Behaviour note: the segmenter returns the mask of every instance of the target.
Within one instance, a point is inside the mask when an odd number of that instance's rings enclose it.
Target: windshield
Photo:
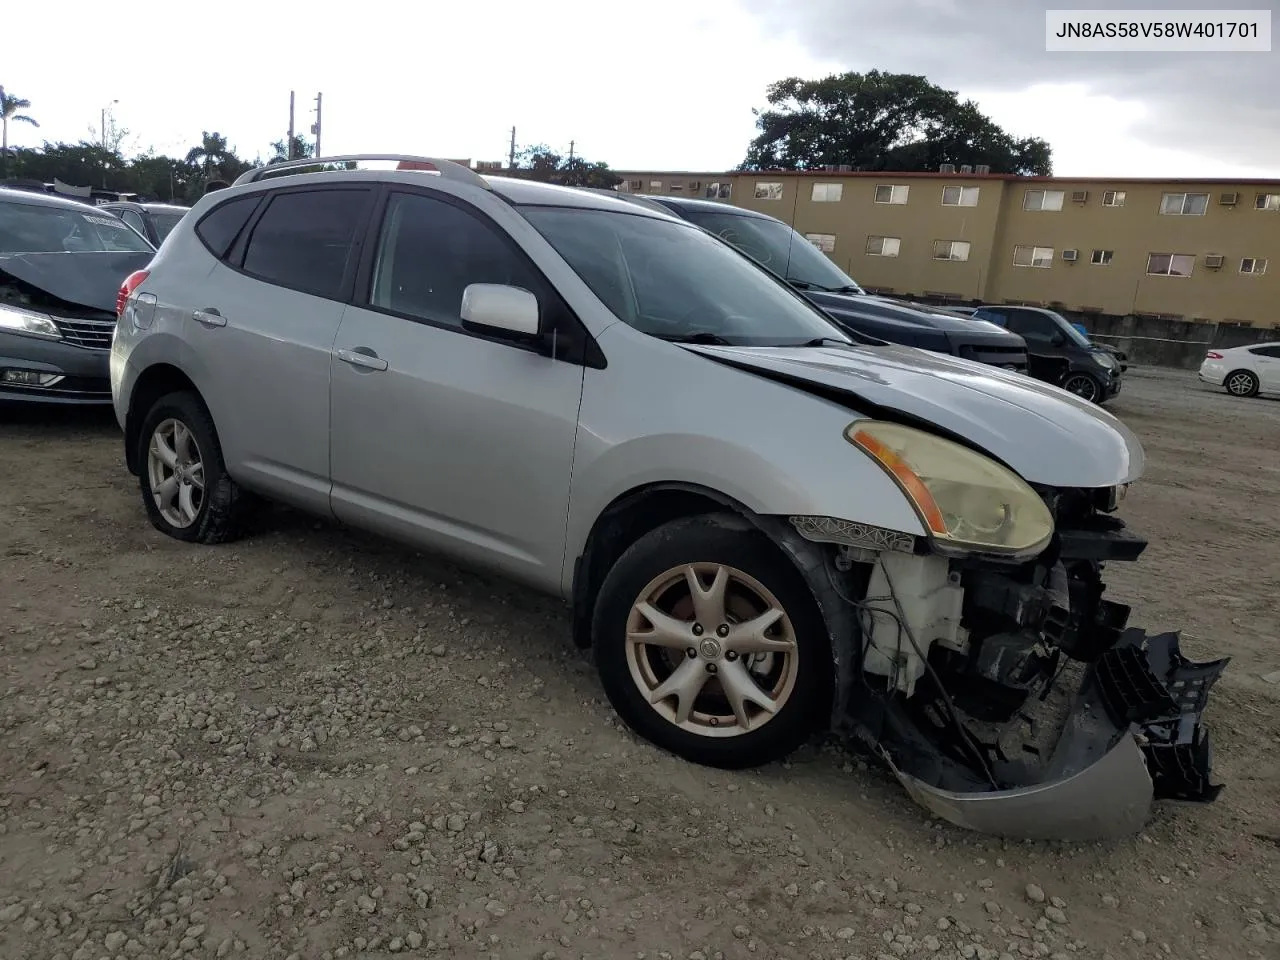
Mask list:
[[[163,242],[167,236],[182,219],[183,214],[152,211],[150,215],[159,242]]]
[[[819,290],[861,293],[861,289],[856,282],[836,266],[827,256],[795,230],[779,221],[715,211],[681,209],[681,215],[731,244],[781,277],[803,288]]]
[[[80,252],[149,252],[153,249],[147,241],[115,216],[88,208],[83,211],[67,207],[7,201],[0,201],[0,253],[14,254]]]
[[[1046,311],[1053,317],[1068,339],[1077,345],[1086,348],[1092,349],[1093,346],[1086,335],[1064,317],[1056,312],[1050,311]]]
[[[802,345],[822,338],[849,344],[849,338],[802,299],[731,248],[694,227],[679,222],[639,215],[591,209],[525,206],[521,212],[619,319],[640,331],[660,338],[751,346]]]

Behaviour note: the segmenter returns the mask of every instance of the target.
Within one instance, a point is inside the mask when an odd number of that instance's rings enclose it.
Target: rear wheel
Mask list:
[[[761,533],[732,528],[713,516],[677,520],[645,535],[624,553],[604,580],[596,605],[593,624],[593,646],[600,679],[613,706],[635,733],[692,762],[727,768],[751,767],[781,759],[805,742],[826,719],[832,683],[832,660],[823,617],[793,564]]]
[[[1260,382],[1254,374],[1246,370],[1237,370],[1228,374],[1224,381],[1224,387],[1229,394],[1239,397],[1251,397],[1256,395],[1260,388]]]
[[[143,420],[139,436],[140,487],[148,517],[158,530],[178,540],[210,544],[228,541],[240,535],[251,508],[251,497],[227,475],[212,418],[200,398],[191,392],[174,392],[158,399]]]
[[[1064,389],[1075,394],[1085,400],[1090,402],[1099,403],[1102,396],[1102,385],[1096,378],[1086,373],[1073,373],[1068,375],[1063,384]]]

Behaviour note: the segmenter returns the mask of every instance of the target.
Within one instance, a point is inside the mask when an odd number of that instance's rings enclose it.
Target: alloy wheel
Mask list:
[[[1065,389],[1087,401],[1092,402],[1096,400],[1099,390],[1097,382],[1091,377],[1085,374],[1077,374],[1068,378],[1064,385]]]
[[[632,679],[644,700],[664,719],[683,730],[705,737],[733,737],[757,730],[777,715],[796,689],[798,650],[794,626],[779,600],[758,581],[735,567],[713,563],[695,563],[672,568],[649,581],[632,605],[626,628],[626,659]]]
[[[1253,392],[1254,386],[1253,378],[1250,374],[1243,372],[1239,372],[1231,375],[1228,379],[1226,384],[1228,392],[1236,396],[1248,396]]]
[[[191,430],[180,419],[168,418],[159,423],[152,434],[148,448],[147,465],[150,490],[160,514],[166,522],[179,529],[190,527],[199,517],[205,498],[204,466],[201,452]]]

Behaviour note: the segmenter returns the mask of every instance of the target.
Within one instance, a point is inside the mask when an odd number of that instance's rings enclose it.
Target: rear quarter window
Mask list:
[[[195,229],[196,234],[213,255],[220,260],[225,260],[233,244],[253,215],[262,199],[261,195],[254,194],[229,200],[218,205],[201,219]]]

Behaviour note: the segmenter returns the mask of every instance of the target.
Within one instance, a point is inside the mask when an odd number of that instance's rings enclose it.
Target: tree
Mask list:
[[[9,124],[11,121],[25,123],[37,128],[40,124],[32,117],[22,112],[32,107],[30,101],[5,92],[4,87],[0,84],[0,151],[7,152]]]
[[[293,150],[288,152],[284,139],[272,143],[273,156],[267,161],[268,165],[282,162],[292,159],[302,159],[314,156],[314,144],[309,142],[299,135],[293,135]]]
[[[587,161],[577,155],[566,159],[545,144],[525,148],[516,154],[516,166],[509,172],[514,176],[544,182],[577,187],[592,187],[610,189],[620,183],[621,179],[614,174],[606,163]]]
[[[917,75],[886,73],[874,70],[864,74],[850,72],[813,80],[791,77],[770,85],[767,90],[768,109],[754,111],[759,135],[750,143],[742,169],[795,170],[846,164],[860,170],[936,171],[941,164],[987,164],[992,172],[1025,175],[1050,175],[1051,153],[1048,143],[1040,138],[1014,138],[983,114],[972,100],[961,101],[955,91],[946,90]]]
[[[109,151],[122,155],[126,148],[126,144],[132,144],[133,137],[130,130],[120,125],[115,116],[113,109],[108,107],[103,112],[103,129],[91,124],[88,129],[93,141]]]

